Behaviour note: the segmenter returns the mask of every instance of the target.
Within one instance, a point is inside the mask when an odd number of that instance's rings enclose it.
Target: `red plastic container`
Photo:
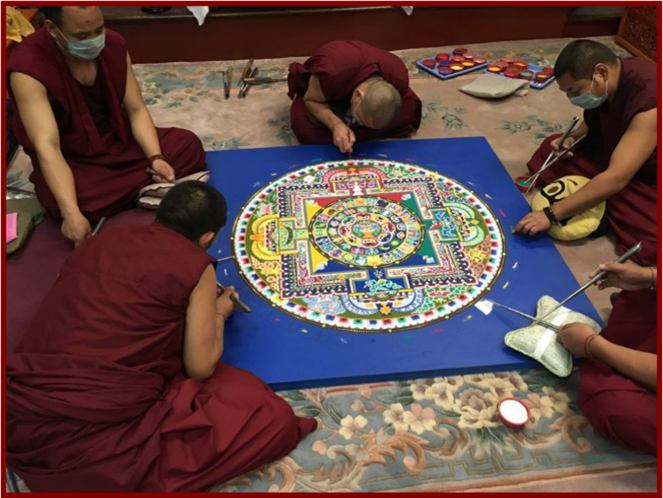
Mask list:
[[[505,57],[504,57],[500,59],[500,61],[505,63],[508,65],[513,65],[514,61],[515,62],[513,58]]]
[[[521,68],[521,70],[527,69],[529,66],[529,64],[525,61],[520,60],[515,62],[512,64]]]
[[[475,57],[473,59],[476,64],[479,65],[483,64],[487,62],[487,59],[483,57],[477,57],[479,56]]]
[[[426,59],[421,63],[428,68],[433,69],[436,67],[437,63],[434,59]]]
[[[544,74],[552,75],[554,74],[554,70],[553,68],[548,66],[549,67],[543,67],[541,72],[546,73]]]
[[[458,55],[462,55],[467,53],[468,51],[469,50],[463,47],[458,47],[453,50],[453,54]]]
[[[504,76],[510,78],[518,78],[520,74],[520,71],[511,69],[507,69],[504,73]]]

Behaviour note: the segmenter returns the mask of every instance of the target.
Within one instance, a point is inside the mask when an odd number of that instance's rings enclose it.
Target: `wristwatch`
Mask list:
[[[553,225],[558,225],[559,221],[555,215],[553,211],[551,206],[546,206],[548,207],[543,208],[543,211],[546,216],[549,220],[552,226]]]

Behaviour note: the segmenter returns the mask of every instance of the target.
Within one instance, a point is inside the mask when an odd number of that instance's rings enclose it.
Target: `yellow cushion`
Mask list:
[[[548,231],[549,235],[556,239],[564,241],[569,241],[581,239],[591,234],[596,231],[600,224],[606,209],[606,203],[603,202],[588,210],[570,218],[557,225],[553,225]],[[589,182],[589,179],[581,176],[566,176],[554,182],[547,186],[534,197],[532,204],[532,211],[539,211],[573,194]]]

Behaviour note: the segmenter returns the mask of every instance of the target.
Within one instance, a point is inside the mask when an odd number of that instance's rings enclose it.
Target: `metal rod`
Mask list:
[[[604,270],[600,272],[568,297],[558,304],[542,317],[542,319],[548,316],[559,309],[566,303],[583,292],[599,280],[604,279],[608,272]],[[614,261],[614,263],[619,264],[623,263],[630,259],[632,256],[641,251],[642,247],[642,242],[640,242]]]
[[[560,137],[557,143],[558,147],[558,150],[552,149],[549,155],[546,160],[543,164],[542,169],[544,169],[555,153],[559,153],[559,149],[563,147],[564,142],[568,136],[575,127],[579,121],[579,117],[575,116],[571,121],[567,128],[564,132]]]
[[[246,313],[248,313],[252,312],[252,310],[238,298],[237,298],[233,295],[231,295],[230,299],[239,309]],[[225,287],[217,281],[217,287],[221,292],[225,292]]]
[[[107,221],[107,217],[102,217],[97,224],[95,228],[91,234],[91,237],[93,237],[98,234],[101,229],[106,222]]]
[[[554,325],[542,320],[509,307],[496,302],[491,300],[486,300],[496,306],[500,307],[520,316],[528,319],[544,327],[552,330],[556,332],[560,332],[560,328]]]
[[[218,263],[233,259],[236,257],[232,256],[228,256],[223,258],[217,259],[217,263]]]
[[[287,76],[283,76],[279,77],[268,77],[262,78],[248,77],[244,79],[244,82],[250,85],[263,84],[267,84],[277,82],[287,81]]]
[[[536,182],[541,174],[546,170],[552,166],[558,161],[562,159],[567,153],[572,151],[587,135],[584,135],[574,142],[567,148],[545,166],[541,168],[538,172],[533,175],[528,179],[524,182],[531,182],[530,186],[525,194],[529,193],[529,192]]]
[[[244,82],[241,89],[239,95],[238,93],[238,98],[245,98],[247,93],[250,88],[250,84],[245,81]],[[259,68],[255,67],[250,73],[251,77],[255,78],[259,71]]]
[[[227,71],[222,73],[223,84],[224,92],[224,98],[227,99],[229,98],[230,90],[229,91],[228,81],[227,77],[228,77]]]
[[[242,93],[243,89],[246,84],[244,80],[246,79],[244,78],[249,78],[251,75],[251,70],[254,60],[252,57],[247,63],[242,72],[240,83],[240,88],[238,94],[238,98],[242,98]]]

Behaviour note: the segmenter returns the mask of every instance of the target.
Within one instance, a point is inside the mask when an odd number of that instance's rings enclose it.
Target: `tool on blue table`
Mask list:
[[[500,307],[520,316],[528,319],[544,327],[559,333],[560,329],[554,325],[542,320],[519,311],[491,300],[486,300],[496,306]]]
[[[252,312],[252,309],[250,308],[245,304],[238,298],[237,298],[233,295],[231,295],[230,300],[241,310],[246,313],[248,313]],[[225,287],[217,281],[217,287],[220,292],[224,292],[225,291]]]
[[[598,281],[606,277],[608,272],[604,270],[600,272],[568,297],[554,307],[540,319],[542,319],[548,316],[560,308],[566,303],[583,292]],[[619,264],[623,263],[630,259],[634,255],[641,251],[642,247],[642,242],[639,242],[620,257],[616,259],[614,263]]]

